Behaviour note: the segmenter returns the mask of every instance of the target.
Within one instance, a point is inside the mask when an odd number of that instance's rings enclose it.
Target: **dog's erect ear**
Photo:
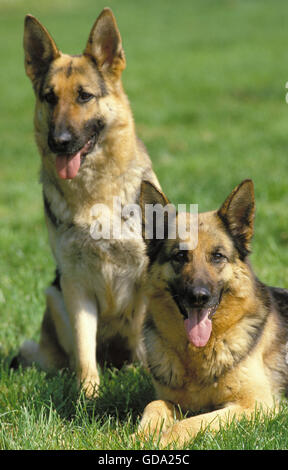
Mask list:
[[[147,247],[147,252],[151,262],[153,262],[164,241],[168,237],[169,229],[169,223],[174,223],[175,219],[170,220],[167,212],[175,210],[174,206],[170,203],[164,194],[151,183],[148,181],[143,181],[141,185],[140,200],[140,206],[142,217],[142,235]]]
[[[125,55],[122,46],[122,42],[115,18],[112,12],[109,8],[104,8],[92,28],[84,53],[84,55],[88,55],[96,60],[97,64],[102,71],[110,73],[118,78],[126,65]]]
[[[250,251],[250,243],[253,235],[254,227],[255,206],[254,189],[253,180],[247,179],[238,185],[227,198],[219,210],[218,214],[235,241],[236,245],[243,257],[245,257]]]
[[[27,15],[25,18],[24,35],[25,68],[25,69],[28,76],[34,84],[42,76],[46,73],[52,61],[58,57],[60,53],[54,41],[46,29],[36,18],[31,15]]]
[[[144,216],[145,210],[145,205],[149,205],[147,204],[154,205],[159,204],[163,207],[170,203],[169,202],[165,195],[158,189],[157,189],[155,185],[148,181],[142,181],[141,185],[140,198],[140,207],[142,211],[142,216]]]

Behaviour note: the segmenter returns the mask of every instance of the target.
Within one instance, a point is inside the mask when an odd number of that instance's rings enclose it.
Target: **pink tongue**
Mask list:
[[[81,151],[80,151],[75,154],[70,156],[56,156],[56,167],[58,174],[61,179],[73,179],[77,174],[80,167],[81,159]]]
[[[184,321],[186,332],[188,339],[194,346],[199,347],[204,347],[207,343],[210,337],[212,329],[212,322],[209,318],[210,309],[206,309],[205,311],[199,312],[194,310],[189,316],[189,318]]]

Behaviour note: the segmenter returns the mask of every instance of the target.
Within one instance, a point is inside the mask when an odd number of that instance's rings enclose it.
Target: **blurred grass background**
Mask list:
[[[256,229],[252,261],[256,274],[266,283],[288,287],[288,186],[287,182],[288,170],[288,108],[285,100],[288,77],[288,42],[287,23],[288,5],[286,0],[179,0],[175,2],[167,0],[111,0],[107,2],[91,0],[0,0],[0,135],[1,141],[0,164],[0,347],[1,366],[0,387],[0,419],[3,413],[0,448],[27,448],[29,441],[24,423],[36,432],[35,420],[40,417],[44,407],[53,425],[59,424],[71,440],[49,441],[49,431],[41,446],[109,448],[119,445],[101,438],[94,444],[95,429],[86,445],[73,440],[64,421],[77,413],[71,404],[76,395],[77,406],[83,403],[71,386],[71,403],[49,402],[51,396],[64,387],[68,378],[58,377],[47,384],[47,377],[32,371],[9,374],[6,360],[11,358],[24,338],[38,339],[44,304],[43,291],[52,278],[54,269],[43,218],[41,188],[38,182],[39,158],[33,136],[33,90],[24,72],[22,43],[24,15],[30,13],[36,16],[49,30],[61,50],[68,53],[80,53],[84,48],[92,25],[103,7],[110,6],[116,16],[127,58],[127,68],[123,75],[124,87],[130,99],[138,134],[147,147],[164,190],[173,203],[198,203],[200,212],[217,208],[234,187],[244,178],[252,178],[255,184],[257,208]],[[107,383],[116,388],[115,397],[120,395],[116,384],[134,383],[131,390],[144,381],[149,391],[149,381],[139,369],[127,376],[107,375]],[[140,413],[150,396],[147,391],[142,400],[139,387],[134,398],[118,402],[114,424],[122,413],[133,408]],[[53,415],[64,407],[65,413],[54,419]],[[100,425],[97,429],[102,437],[107,435]],[[41,445],[36,436],[32,449]],[[276,443],[270,439],[269,446],[284,446]],[[240,432],[238,445],[243,445]],[[90,426],[96,426],[90,418]],[[42,393],[44,382],[46,393]]]

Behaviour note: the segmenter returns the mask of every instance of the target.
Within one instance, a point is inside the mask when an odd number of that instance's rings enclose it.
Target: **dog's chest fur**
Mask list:
[[[125,311],[127,316],[138,296],[147,261],[144,244],[141,233],[141,227],[136,227],[133,238],[127,238],[127,233],[123,233],[123,227],[127,229],[124,216],[116,218],[113,212],[113,195],[117,197],[122,206],[129,204],[136,204],[141,180],[144,171],[153,179],[152,170],[142,163],[142,165],[127,171],[124,177],[118,179],[115,190],[108,180],[95,178],[95,188],[90,195],[90,202],[86,193],[82,204],[74,204],[70,194],[67,200],[72,201],[72,205],[66,201],[67,197],[61,190],[54,181],[45,177],[43,183],[44,204],[51,247],[58,267],[62,275],[71,275],[87,290],[96,297],[102,318],[106,316],[110,317],[117,316]],[[120,223],[122,227],[115,228],[122,230],[122,236],[117,235],[117,239],[93,238],[91,231],[94,218],[91,201],[93,200],[105,205],[104,222],[107,214],[112,228],[112,223]],[[83,178],[78,187],[70,188],[80,201],[81,197],[81,191],[85,193],[85,181],[88,175],[83,172]],[[107,190],[104,194],[102,189],[107,184]],[[71,187],[76,186],[76,182],[72,181]],[[92,177],[89,172],[88,177]]]

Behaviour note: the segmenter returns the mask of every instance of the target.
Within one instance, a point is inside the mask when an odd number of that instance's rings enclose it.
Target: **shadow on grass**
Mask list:
[[[24,369],[20,366],[17,370],[10,369],[11,358],[0,356],[0,389],[2,393],[2,399],[0,396],[0,413],[5,409],[18,408],[22,406],[32,407],[36,414],[42,412],[44,407],[48,413],[51,407],[58,413],[61,419],[68,420],[85,421],[91,423],[96,420],[100,424],[105,422],[108,418],[116,423],[124,423],[128,420],[133,425],[142,413],[147,403],[154,399],[154,392],[150,377],[140,365],[125,366],[121,369],[104,368],[101,372],[101,382],[98,397],[90,400],[86,399],[83,392],[78,390],[75,374],[68,370],[59,371],[54,374],[41,371],[35,366]]]

